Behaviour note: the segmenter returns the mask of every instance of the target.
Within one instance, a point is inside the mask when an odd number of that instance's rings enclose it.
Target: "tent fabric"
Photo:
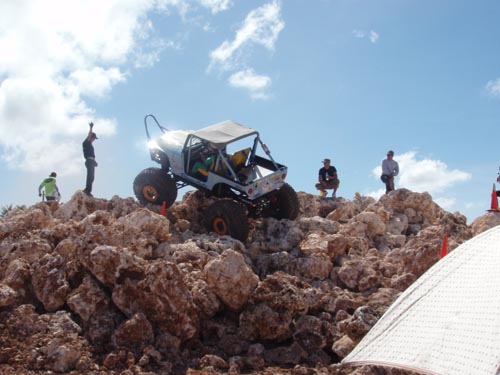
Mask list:
[[[500,226],[497,226],[465,242],[438,262],[425,273],[398,298],[350,354],[342,362],[346,364],[357,365],[367,364],[414,370],[423,374],[450,375],[498,375],[500,366]]]
[[[219,149],[225,148],[228,143],[236,141],[240,139],[254,134],[258,135],[258,132],[250,128],[244,126],[233,121],[228,120],[207,127],[194,132],[192,134],[203,140],[211,143],[215,147]]]

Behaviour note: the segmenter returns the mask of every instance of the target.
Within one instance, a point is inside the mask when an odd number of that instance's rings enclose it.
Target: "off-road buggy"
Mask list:
[[[206,195],[218,198],[205,210],[203,221],[207,230],[215,232],[220,235],[228,235],[245,242],[249,232],[248,217],[273,217],[279,219],[295,219],[300,211],[296,192],[285,180],[287,173],[287,167],[275,161],[268,148],[262,141],[257,131],[232,121],[224,121],[196,131],[176,130],[169,131],[161,125],[153,115],[147,115],[144,120],[151,159],[161,165],[159,168],[147,168],[137,175],[133,184],[134,192],[138,200],[143,204],[151,203],[161,205],[165,202],[168,208],[176,201],[178,189],[189,185],[203,191]],[[193,166],[202,159],[209,154],[211,162],[203,176],[193,171]],[[153,139],[148,128],[148,119],[153,119],[163,135]],[[234,152],[230,152],[231,146],[239,147],[243,143],[247,146]],[[266,157],[256,154],[262,150]]]

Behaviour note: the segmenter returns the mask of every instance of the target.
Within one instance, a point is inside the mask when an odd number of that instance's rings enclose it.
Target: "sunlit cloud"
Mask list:
[[[364,38],[366,34],[365,33],[363,30],[360,30],[356,29],[352,31],[352,32],[354,36],[354,37],[359,38]]]
[[[488,94],[494,97],[500,97],[500,78],[495,80],[490,81],[486,84],[485,88]]]
[[[212,69],[217,68],[224,72],[232,72],[228,79],[229,85],[233,87],[247,89],[252,99],[268,99],[270,96],[267,91],[271,83],[271,77],[256,74],[252,68],[248,68],[249,64],[248,60],[252,53],[252,50],[255,45],[261,46],[268,50],[273,51],[279,35],[284,28],[285,24],[281,16],[281,1],[275,0],[251,11],[246,17],[240,28],[236,32],[233,40],[226,40],[215,49],[210,52],[210,63],[208,69],[209,73]]]
[[[372,30],[370,31],[370,35],[369,37],[371,42],[373,43],[377,43],[377,42],[379,38],[379,34],[376,32]]]
[[[379,34],[376,31],[372,30],[368,32],[364,30],[357,29],[353,29],[352,33],[355,38],[362,39],[367,38],[371,41],[370,42],[374,44],[378,42],[379,38]]]
[[[470,180],[472,176],[470,173],[456,169],[450,169],[447,164],[441,161],[428,158],[418,160],[416,151],[410,151],[394,157],[394,159],[399,162],[400,174],[396,179],[396,188],[401,187],[417,192],[429,192],[443,208],[450,209],[456,202],[454,198],[445,193],[457,184]],[[382,188],[366,194],[378,199],[386,190]],[[372,169],[372,175],[379,180],[381,173],[381,166],[379,165]]]
[[[182,17],[198,8],[208,10],[213,14],[229,9],[233,2],[228,0],[108,0],[104,2],[99,0],[53,0],[49,2],[42,0],[4,1],[0,2],[0,83],[0,157],[8,167],[24,171],[36,171],[56,168],[62,173],[69,174],[77,172],[75,165],[81,165],[81,143],[88,130],[88,122],[93,121],[96,125],[95,130],[101,135],[111,136],[116,133],[118,125],[114,119],[100,116],[89,103],[89,99],[98,100],[108,97],[115,86],[126,81],[134,69],[151,67],[159,61],[161,53],[166,49],[176,50],[181,48],[180,43],[159,36],[149,17],[154,12],[166,15],[176,11]]]
[[[69,89],[72,83],[74,88],[82,95],[97,97],[102,97],[108,94],[113,86],[117,83],[126,80],[124,75],[117,67],[106,69],[99,67],[95,67],[90,70],[76,70],[69,75],[69,79],[71,82],[66,83]]]
[[[233,1],[231,0],[199,0],[200,4],[205,7],[210,9],[213,15],[214,14],[219,13],[219,12],[228,10],[233,5]]]
[[[256,74],[252,69],[244,69],[246,70],[239,71],[231,75],[228,80],[229,84],[234,87],[239,88],[247,89],[250,93],[252,98],[257,99],[267,99],[268,97],[266,91],[271,84],[271,80],[268,76],[260,75]]]

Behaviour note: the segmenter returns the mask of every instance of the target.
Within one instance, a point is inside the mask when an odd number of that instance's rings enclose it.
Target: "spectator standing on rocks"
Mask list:
[[[395,189],[394,182],[394,177],[399,174],[399,166],[397,162],[393,159],[394,151],[390,150],[387,153],[387,158],[382,161],[382,171],[381,180],[385,183],[386,187],[386,194]]]
[[[45,197],[47,201],[54,201],[59,200],[60,196],[59,190],[56,184],[56,179],[57,175],[56,172],[52,172],[49,176],[49,177],[44,179],[39,186],[38,190],[40,198],[41,196],[42,198],[42,188],[44,191]]]
[[[83,192],[89,196],[94,196],[91,194],[92,190],[92,185],[94,180],[95,172],[95,168],[98,165],[95,159],[95,155],[94,148],[92,144],[97,138],[98,140],[96,133],[93,132],[93,121],[88,124],[90,128],[87,137],[82,144],[83,148],[83,153],[85,160],[85,164],[87,171],[86,182],[86,186]]]
[[[497,197],[500,197],[500,190],[497,190],[496,193]],[[500,183],[500,172],[499,174],[496,181]]]
[[[318,183],[315,185],[316,189],[320,190],[320,196],[324,198],[327,194],[326,189],[333,189],[332,198],[336,198],[336,192],[339,186],[339,181],[336,168],[330,164],[331,160],[327,158],[323,160],[323,167],[319,171]]]

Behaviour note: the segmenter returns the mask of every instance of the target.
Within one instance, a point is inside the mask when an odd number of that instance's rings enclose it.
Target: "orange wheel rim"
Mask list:
[[[150,185],[145,185],[142,190],[143,196],[147,201],[152,202],[156,201],[158,198],[158,193],[157,189]]]
[[[228,233],[228,229],[226,221],[222,218],[220,217],[216,217],[212,222],[212,227],[215,233],[216,233],[219,235],[225,235]]]

